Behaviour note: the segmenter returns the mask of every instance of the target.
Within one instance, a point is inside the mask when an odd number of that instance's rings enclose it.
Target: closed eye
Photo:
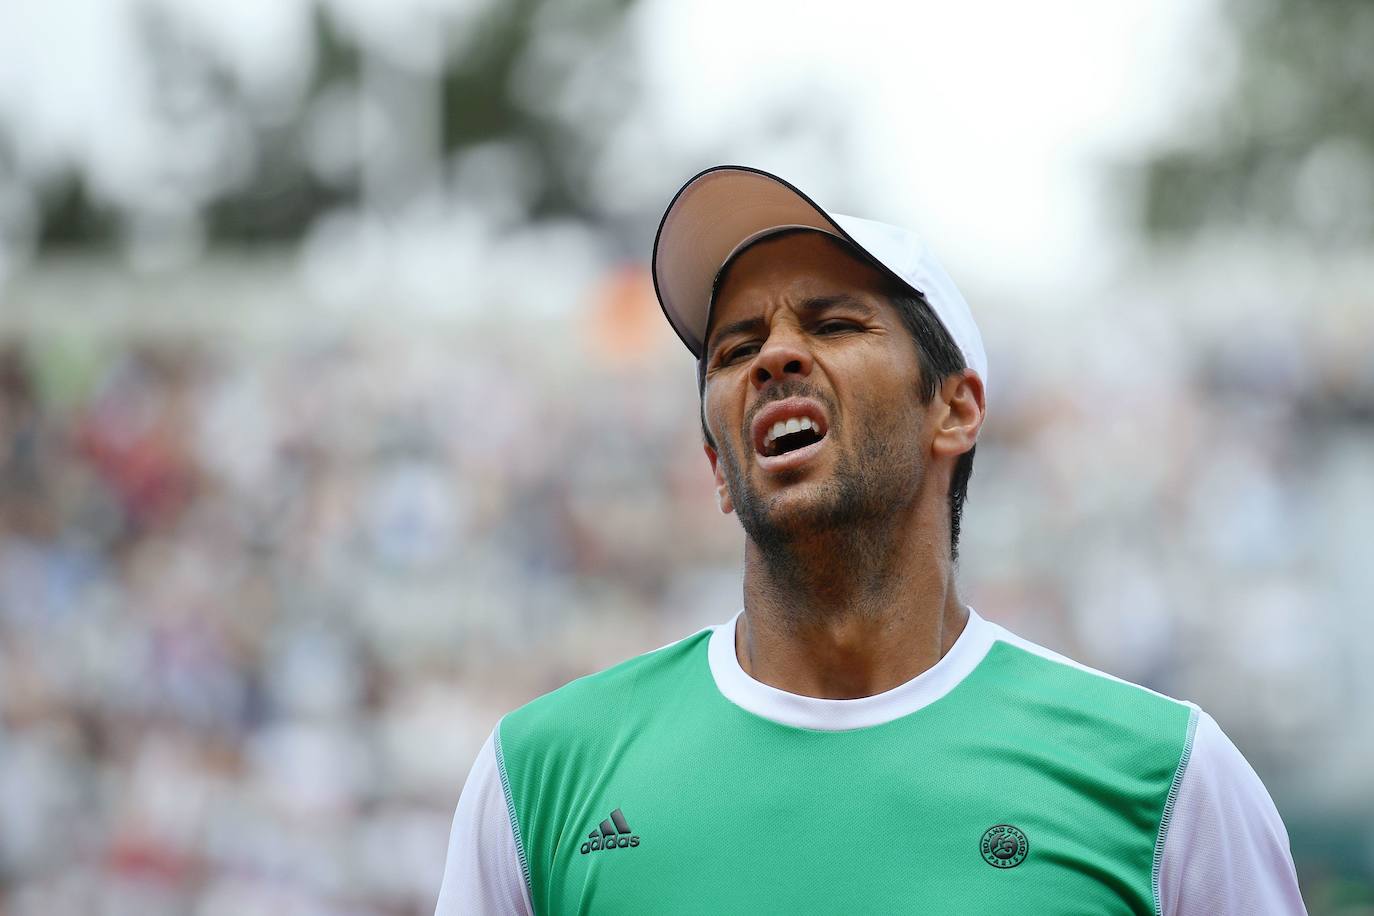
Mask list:
[[[728,351],[720,360],[720,365],[729,365],[737,361],[741,358],[751,355],[759,349],[758,343],[744,343]]]
[[[813,329],[814,333],[827,336],[852,331],[861,331],[865,328],[856,321],[841,319],[830,319],[817,323]],[[744,358],[754,355],[762,346],[757,342],[745,342],[725,351],[719,359],[717,365],[722,367],[733,364]]]

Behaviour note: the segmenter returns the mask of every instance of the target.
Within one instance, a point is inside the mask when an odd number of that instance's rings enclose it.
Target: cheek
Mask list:
[[[894,374],[873,380],[873,384],[854,391],[850,401],[854,406],[854,425],[861,430],[864,437],[884,441],[918,441],[923,434],[924,412],[919,381],[903,374]]]
[[[720,425],[720,419],[718,413],[718,405],[716,400],[708,388],[702,395],[701,404],[702,419],[711,440],[718,445],[720,440],[718,432]]]
[[[741,424],[740,412],[729,395],[728,387],[719,383],[707,386],[703,401],[704,418],[709,434],[719,447],[731,448]]]

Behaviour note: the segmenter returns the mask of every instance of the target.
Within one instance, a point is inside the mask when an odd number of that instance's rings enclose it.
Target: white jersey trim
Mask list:
[[[459,799],[452,826],[444,873],[435,912],[437,916],[532,916],[533,912],[523,866],[495,747],[497,736],[494,730],[477,755]]]
[[[1286,830],[1277,809],[1257,774],[1211,716],[1199,708],[1193,742],[1164,841],[1156,884],[1160,916],[1306,916]]]
[[[967,676],[984,658],[994,639],[994,628],[970,607],[968,621],[950,650],[930,668],[908,681],[883,693],[856,699],[823,699],[788,693],[754,679],[740,667],[735,646],[736,625],[743,609],[727,622],[711,628],[708,655],[711,672],[718,689],[732,703],[760,717],[794,727],[825,731],[843,731],[880,725],[909,714],[943,697]]]
[[[1201,708],[1191,704],[1184,746],[1167,795],[1156,838],[1151,877],[1156,916],[1163,916],[1163,907],[1161,890],[1161,874],[1169,827],[1177,807],[1177,803],[1183,780],[1187,772],[1196,736],[1196,730]]]

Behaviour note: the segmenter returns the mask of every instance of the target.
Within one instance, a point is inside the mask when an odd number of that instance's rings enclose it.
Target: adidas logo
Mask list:
[[[596,850],[637,847],[640,842],[640,837],[633,834],[621,810],[617,808],[611,813],[610,818],[602,821],[598,830],[593,830],[588,836],[588,841],[581,843],[580,852],[585,855]]]

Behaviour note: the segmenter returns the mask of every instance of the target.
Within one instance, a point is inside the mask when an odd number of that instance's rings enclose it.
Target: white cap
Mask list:
[[[826,212],[790,183],[769,173],[742,166],[718,166],[697,174],[678,191],[663,216],[654,245],[652,270],[657,297],[671,325],[696,358],[702,357],[714,282],[719,271],[738,251],[762,237],[787,228],[814,228],[848,241],[888,273],[924,296],[970,367],[979,374],[987,398],[988,380],[987,360],[981,336],[966,301],[923,240],[910,230],[869,220]]]

